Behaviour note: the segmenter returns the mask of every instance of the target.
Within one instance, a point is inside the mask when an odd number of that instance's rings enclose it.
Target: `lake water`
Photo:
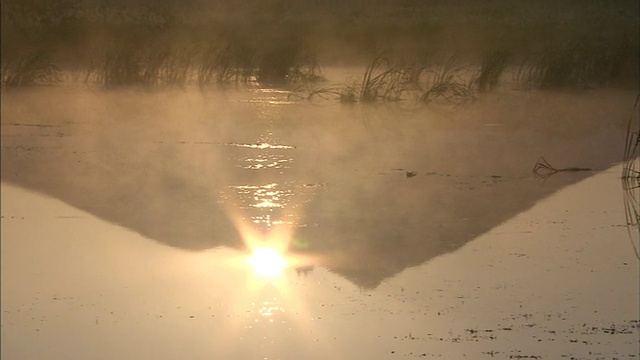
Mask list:
[[[332,101],[290,101],[286,92],[266,89],[215,91],[95,91],[70,87],[3,92],[2,96],[2,357],[9,359],[142,358],[165,359],[270,359],[517,358],[636,359],[639,350],[638,261],[632,244],[637,242],[637,230],[626,225],[625,194],[620,181],[626,129],[636,95],[627,91],[599,90],[571,93],[500,90],[466,107],[416,106],[405,104],[345,105]],[[259,245],[283,251],[289,264],[273,276],[259,276],[246,262],[249,253]],[[542,179],[531,172],[541,155],[556,168],[589,168],[585,171],[562,171]]]

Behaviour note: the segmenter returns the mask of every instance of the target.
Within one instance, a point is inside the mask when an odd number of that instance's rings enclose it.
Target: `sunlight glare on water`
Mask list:
[[[284,207],[287,203],[287,198],[293,195],[290,190],[280,190],[276,189],[277,185],[278,184],[272,183],[271,184],[261,185],[252,185],[232,186],[232,188],[236,189],[240,195],[243,195],[247,200],[247,202],[251,202],[250,207],[259,208],[267,208]]]
[[[289,145],[275,144],[271,144],[267,142],[260,142],[256,143],[229,143],[225,145],[243,148],[260,149],[295,149],[295,146]]]
[[[253,321],[257,323],[260,322],[264,322],[273,323],[276,318],[280,315],[284,314],[286,311],[276,296],[270,300],[266,300],[256,303],[251,304],[257,308],[256,315],[257,315]]]
[[[253,158],[249,157],[242,159],[243,164],[237,165],[243,169],[252,170],[275,169],[279,169],[286,168],[288,163],[293,160],[289,158],[286,158],[282,155],[259,154]]]
[[[256,274],[262,277],[273,278],[278,278],[287,264],[287,261],[283,255],[279,251],[274,248],[268,247],[260,246],[254,248],[251,254],[247,260],[247,264],[254,270]]]

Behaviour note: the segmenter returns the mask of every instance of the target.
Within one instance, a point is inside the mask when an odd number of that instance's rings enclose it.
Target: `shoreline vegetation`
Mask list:
[[[522,89],[553,90],[603,88],[639,88],[639,5],[636,0],[540,1],[525,3],[514,0],[469,1],[351,0],[340,2],[321,0],[274,0],[229,2],[218,0],[131,0],[2,0],[1,84],[3,89],[31,86],[55,86],[72,79],[103,88],[179,86],[196,85],[202,87],[254,86],[286,88],[294,99],[333,98],[345,103],[413,100],[426,103],[464,104],[474,101],[479,93],[491,91],[507,80]],[[344,66],[361,66],[362,76],[331,85],[324,78],[321,67]]]

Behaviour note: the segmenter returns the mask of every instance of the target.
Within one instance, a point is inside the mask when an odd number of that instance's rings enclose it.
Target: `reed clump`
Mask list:
[[[286,76],[287,83],[296,84],[304,83],[306,84],[320,82],[324,80],[324,76],[322,74],[321,66],[316,54],[314,53],[308,53],[308,54],[300,56],[296,62],[291,66]]]
[[[296,98],[305,98],[310,100],[316,98],[334,98],[343,103],[352,103],[361,102],[365,103],[382,102],[395,102],[405,100],[409,97],[411,93],[417,91],[417,83],[421,70],[416,67],[392,63],[384,54],[377,54],[366,67],[364,73],[360,79],[347,79],[344,84],[324,85],[317,87],[311,87],[307,85],[299,87],[293,91],[291,97]]]
[[[640,231],[640,142],[640,93],[636,98],[632,114],[629,118],[627,128],[625,143],[625,149],[623,159],[622,174],[621,178],[622,182],[626,223],[630,241],[636,256],[640,259],[639,247]]]
[[[256,82],[262,85],[280,87],[323,80],[321,70],[314,45],[309,41],[305,25],[291,19],[289,23],[282,22],[275,13],[266,19],[262,19],[261,28],[255,31],[264,33],[255,39],[255,61],[253,70]]]
[[[247,83],[255,81],[255,62],[256,50],[252,47],[244,43],[230,43],[219,49],[215,47],[211,46],[204,52],[201,55],[196,75],[198,84],[202,87],[214,84],[234,84]]]
[[[502,49],[489,52],[482,58],[481,66],[478,74],[475,80],[476,85],[479,92],[489,91],[495,88],[499,83],[502,75],[506,71],[510,64],[511,53],[507,50]]]
[[[463,66],[458,65],[457,56],[454,54],[445,61],[442,65],[429,67],[425,71],[424,81],[422,82],[421,89],[420,101],[425,102],[443,102],[447,104],[460,105],[466,104],[476,100],[476,89],[471,81],[466,80],[463,73],[467,69]]]
[[[291,97],[300,99],[329,98],[334,98],[343,103],[353,103],[360,102],[364,103],[385,102],[416,101],[425,103],[436,102],[452,105],[461,105],[474,101],[476,91],[471,81],[466,81],[463,74],[465,67],[457,65],[455,55],[450,57],[445,63],[433,63],[428,65],[408,64],[398,61],[394,62],[382,54],[377,54],[369,63],[360,79],[348,79],[344,84],[330,85],[323,85],[319,87],[302,86],[293,91]]]
[[[393,63],[386,57],[382,54],[374,57],[367,67],[360,81],[352,81],[344,85],[340,93],[340,102],[379,102],[400,101],[405,99],[408,94],[416,89],[415,85],[420,71],[415,71],[414,67],[401,64]]]
[[[640,93],[636,99],[633,109],[633,112],[628,121],[625,142],[625,146],[623,158],[623,167],[622,174],[623,184],[625,188],[640,188],[640,116],[638,112],[640,111]]]
[[[50,86],[59,84],[62,80],[62,71],[53,63],[52,58],[46,51],[37,51],[32,53],[28,53],[22,56],[8,57],[3,57],[1,63],[1,80],[0,84],[4,87],[16,87],[40,85]]]
[[[62,70],[83,73],[86,81],[108,87],[135,85],[154,86],[195,84],[206,86],[237,84],[285,87],[321,81],[320,64],[365,64],[363,77],[348,80],[338,88],[322,84],[306,92],[313,97],[334,96],[345,102],[368,102],[416,100],[427,102],[465,103],[474,99],[477,93],[491,91],[499,87],[506,72],[515,73],[514,80],[528,89],[569,89],[605,86],[636,86],[639,79],[638,69],[639,51],[637,4],[629,0],[585,0],[578,5],[573,0],[541,1],[517,5],[500,1],[460,3],[380,0],[372,1],[298,1],[276,0],[254,2],[194,1],[165,0],[152,4],[146,0],[3,0],[0,16],[3,77],[3,86],[18,86],[58,83]],[[465,69],[452,68],[446,63],[426,63],[424,54],[455,54],[468,65]],[[50,54],[44,57],[15,55],[5,60],[5,54],[24,54],[26,47],[32,52]],[[368,53],[379,54],[386,49],[385,57],[366,62]],[[475,76],[467,70],[472,66],[479,68]],[[469,59],[482,59],[470,64]]]
[[[106,87],[116,87],[137,85],[141,86],[184,85],[189,81],[192,56],[192,52],[187,49],[175,49],[160,47],[140,47],[127,44],[116,44],[94,57],[85,74],[85,82],[96,83]]]
[[[210,46],[200,56],[200,63],[196,72],[197,83],[201,86],[239,84],[257,84],[265,86],[285,86],[318,81],[323,79],[320,65],[315,54],[311,51],[305,50],[298,42],[287,42],[264,45],[252,40],[237,38],[234,42],[229,42],[222,47]]]
[[[198,47],[189,48],[181,47],[171,47],[163,45],[137,46],[124,43],[107,46],[97,55],[93,57],[90,65],[85,71],[84,81],[88,83],[96,83],[106,87],[112,87],[136,85],[145,86],[162,86],[166,85],[179,86],[195,83],[202,87],[221,85],[257,84],[271,86],[295,84],[318,81],[322,78],[319,64],[313,56],[302,56],[283,59],[272,55],[267,62],[257,49],[246,43],[230,43],[220,47],[213,45],[206,48]]]
[[[559,41],[553,44],[524,60],[519,69],[517,75],[519,82],[530,88],[541,89],[582,88],[592,88],[600,86],[607,86],[620,79],[621,74],[627,65],[637,59],[637,42],[627,35],[623,35],[614,39],[600,41],[587,37]]]

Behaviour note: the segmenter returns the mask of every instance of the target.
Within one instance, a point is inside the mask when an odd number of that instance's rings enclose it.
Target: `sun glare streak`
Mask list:
[[[307,256],[299,254],[298,250],[307,250],[303,242],[295,238],[295,233],[300,221],[300,213],[309,197],[313,195],[315,188],[288,183],[267,183],[258,185],[251,184],[229,186],[233,191],[227,194],[228,198],[224,202],[229,217],[233,222],[244,244],[245,251],[240,254],[235,264],[245,269],[249,275],[247,285],[253,290],[257,290],[265,286],[276,285],[285,291],[288,282],[287,269],[310,265],[312,259]],[[282,215],[280,209],[290,209]]]
[[[252,249],[252,253],[249,257],[246,262],[255,272],[259,276],[269,278],[278,278],[287,264],[287,261],[283,255],[279,251],[274,248],[260,246]]]

